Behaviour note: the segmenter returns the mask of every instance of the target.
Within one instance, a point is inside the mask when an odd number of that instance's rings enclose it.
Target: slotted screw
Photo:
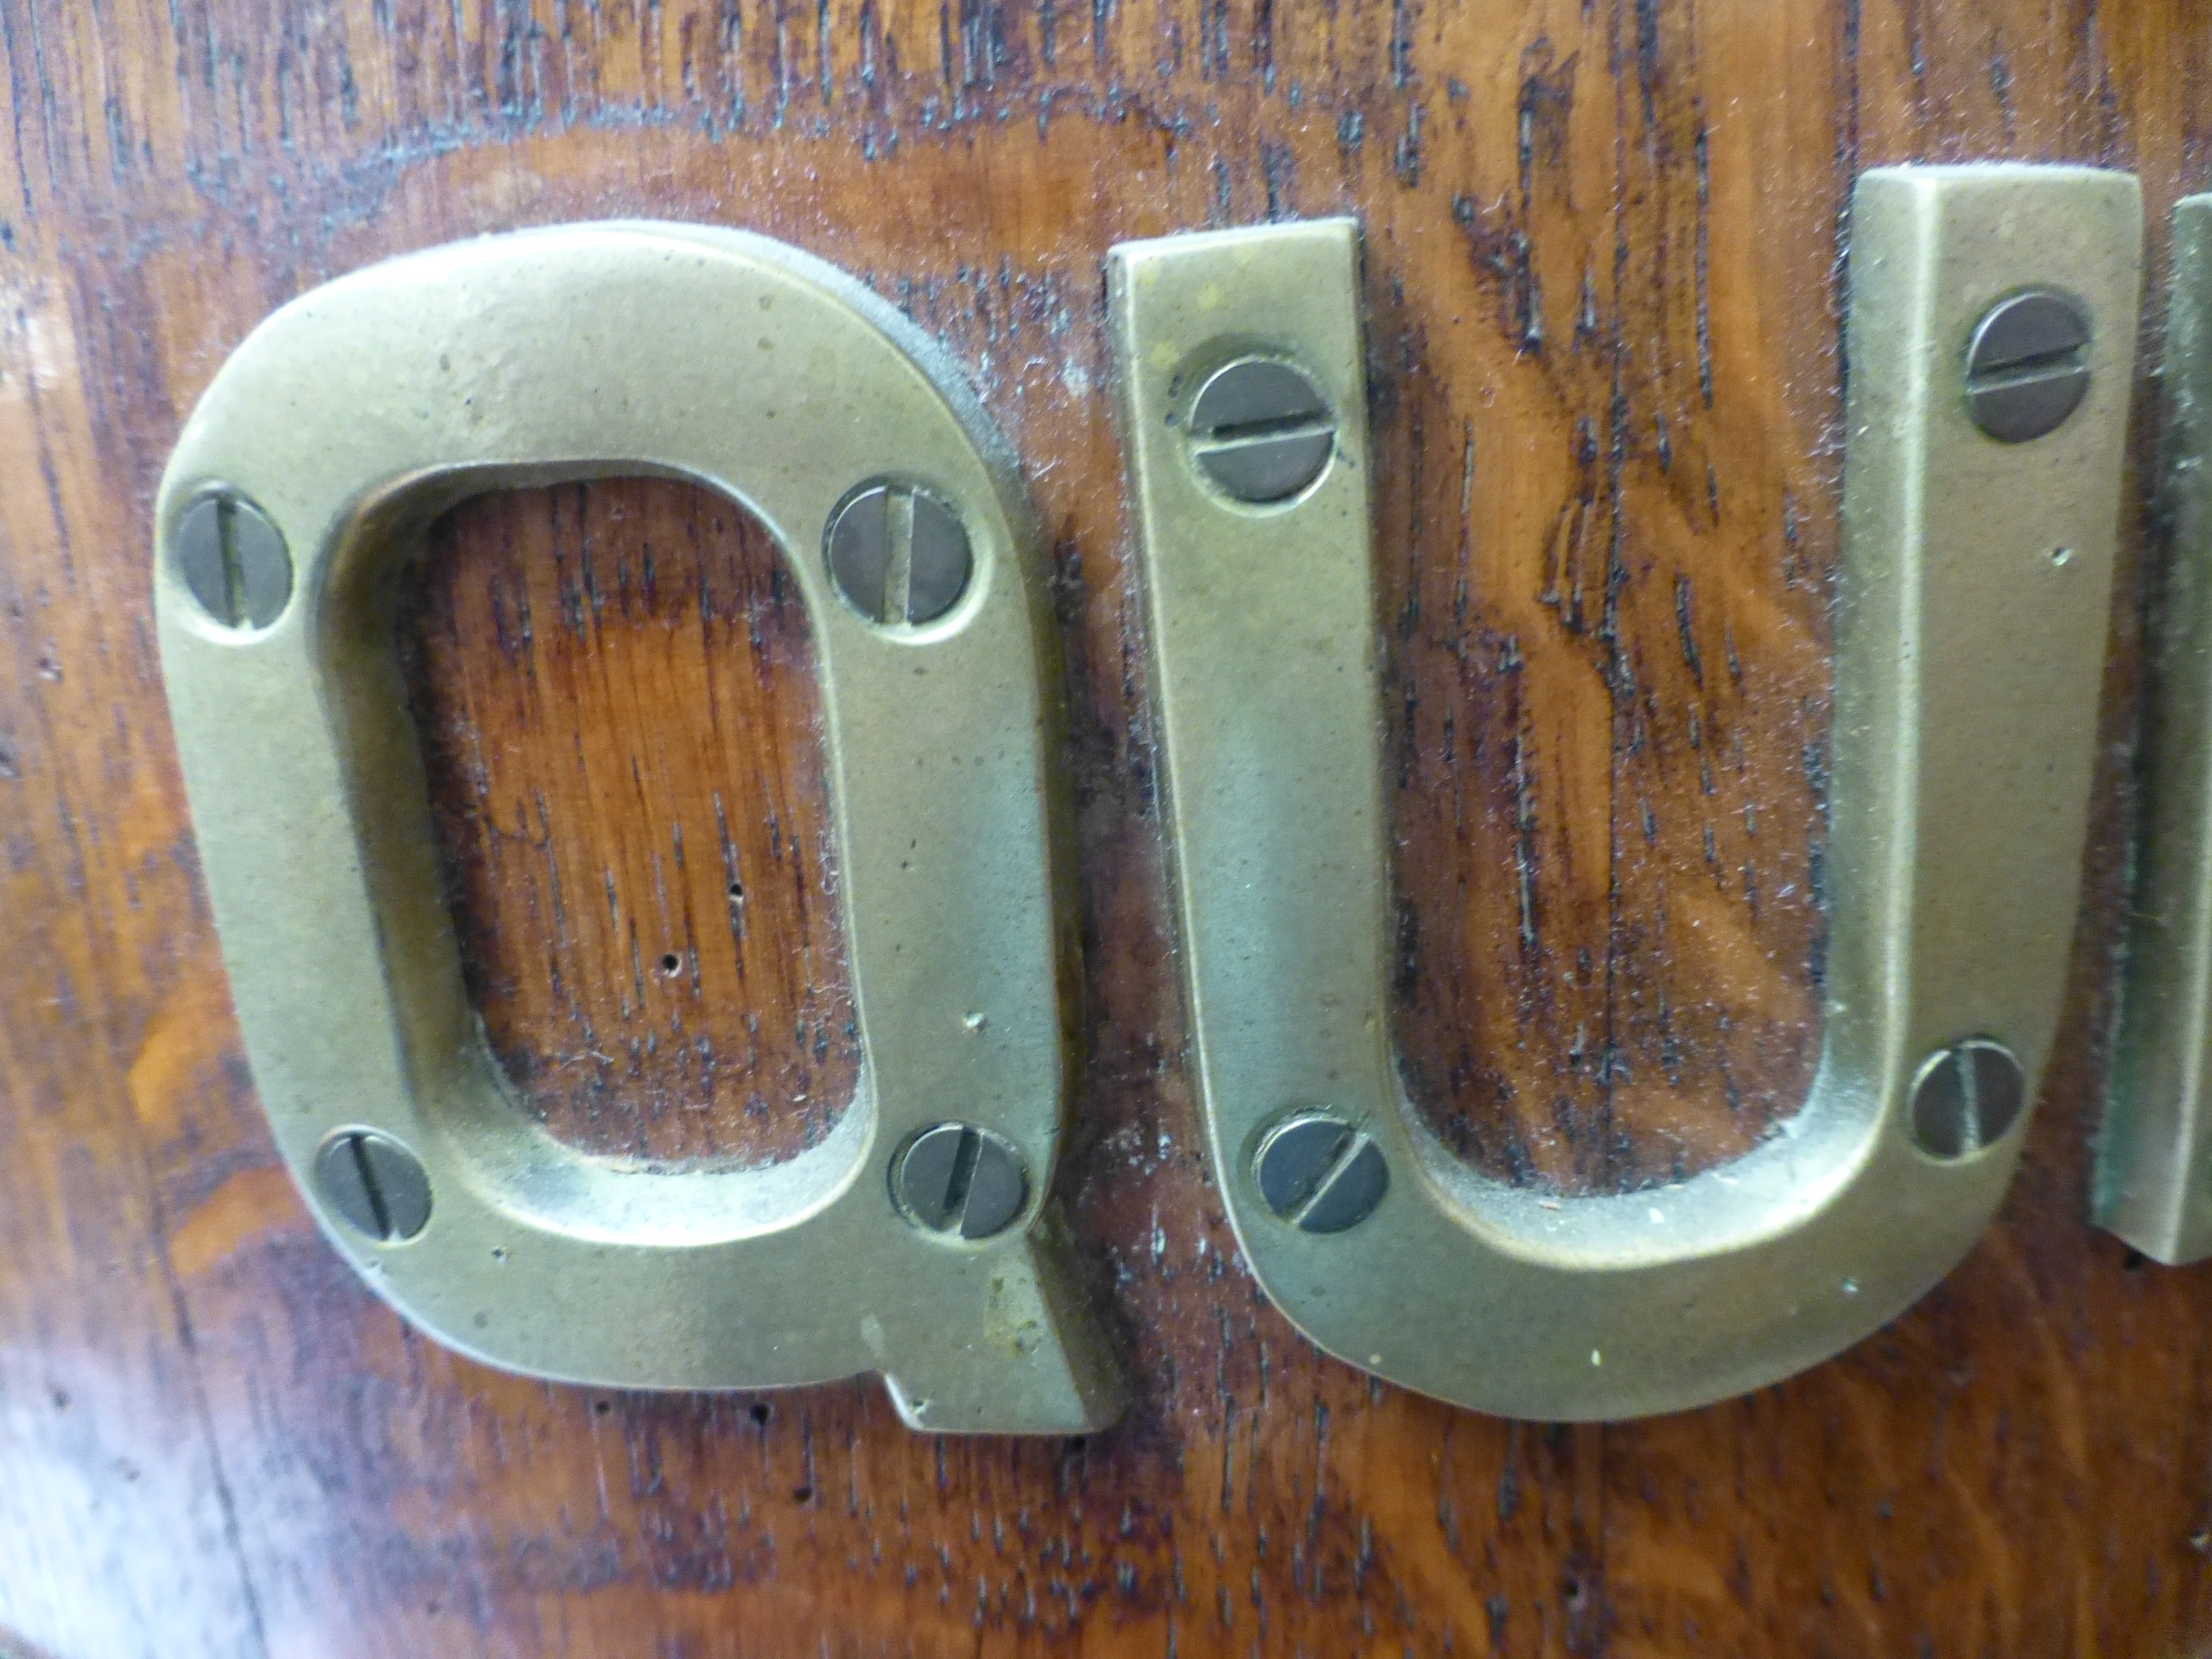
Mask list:
[[[1192,407],[1186,434],[1195,462],[1217,487],[1238,501],[1262,505],[1286,500],[1302,493],[1321,476],[1335,452],[1335,420],[1325,399],[1300,368],[1276,359],[1248,356],[1224,365],[1205,379]]]
[[[2089,321],[2072,300],[2050,290],[2034,290],[2011,296],[1992,308],[1975,327],[1967,353],[1964,382],[1970,414],[1984,434],[2005,443],[2025,442],[2054,430],[2069,417],[2085,397],[2090,378],[2086,353],[2092,336]]]
[[[893,1179],[893,1194],[902,1211],[925,1230],[970,1240],[986,1238],[1004,1230],[1022,1212],[1027,1196],[1027,1177],[1019,1155],[1010,1144],[989,1131],[965,1123],[942,1123],[924,1131],[909,1143],[896,1161]]]
[[[1309,1233],[1329,1234],[1344,1230],[1366,1219],[1378,1205],[1389,1185],[1388,1161],[1374,1140],[1332,1114],[1317,1111],[1296,1114],[1274,1126],[1262,1141],[1255,1155],[1254,1174],[1264,1201],[1277,1216]]]
[[[832,578],[842,596],[861,615],[879,625],[923,625],[948,613],[967,588],[974,565],[969,537],[957,512],[926,493],[892,480],[880,480],[859,489],[837,512],[827,532],[827,556]]]
[[[178,567],[195,600],[212,619],[232,629],[266,628],[275,622],[289,600],[294,575],[284,538],[271,520],[251,501],[227,490],[202,496],[188,508],[177,525],[174,546]]]
[[[414,1237],[426,1226],[431,1212],[431,1191],[426,1170],[413,1153],[398,1141],[373,1130],[347,1129],[332,1135],[319,1149],[315,1164],[315,1184],[324,1201],[353,1229],[378,1243],[400,1243]]]
[[[2018,1118],[2026,1103],[2025,1077],[2017,1058],[2003,1046],[1985,1039],[1967,1039],[1938,1051],[1924,1061],[1915,1080],[1911,1103],[1911,1122],[1916,1141],[1929,1155],[1947,1160],[1965,1157],[1998,1141]]]

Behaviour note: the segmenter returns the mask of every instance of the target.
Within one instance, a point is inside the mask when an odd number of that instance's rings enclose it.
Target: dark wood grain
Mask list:
[[[1845,1357],[1753,1398],[1651,1423],[1567,1429],[1497,1422],[1406,1395],[1318,1356],[1267,1307],[1241,1266],[1199,1154],[1163,894],[1138,603],[1110,422],[1098,257],[1118,237],[1351,209],[1365,220],[1404,950],[1400,1034],[1422,1109],[1481,1166],[1568,1188],[1616,1188],[1732,1156],[1800,1099],[1817,1043],[1817,906],[1847,188],[1865,164],[2006,155],[2137,168],[2153,218],[2207,179],[2212,41],[2190,0],[1572,0],[878,4],[218,0],[196,8],[0,1],[0,1631],[67,1659],[88,1656],[1145,1653],[2168,1655],[2212,1646],[2212,1275],[2142,1266],[2082,1219],[2123,890],[2139,626],[2116,610],[2096,844],[2065,1034],[2017,1189],[1984,1246],[1916,1310]],[[238,1051],[163,715],[147,617],[147,502],[177,427],[226,351],[274,304],[374,257],[485,230],[619,213],[703,219],[775,233],[855,270],[947,343],[1020,450],[1050,542],[1075,746],[1088,1055],[1062,1186],[1084,1248],[1108,1263],[1136,1379],[1130,1419],[1087,1442],[931,1441],[906,1433],[868,1382],[754,1397],[607,1395],[494,1376],[405,1330],[316,1237],[273,1155]],[[840,987],[798,634],[736,635],[773,573],[714,501],[628,484],[472,505],[437,553],[416,681],[480,1001],[548,1122],[586,1143],[658,1156],[766,1156],[839,1098]],[[720,892],[689,828],[726,777],[741,866],[773,810],[818,826],[781,864],[791,912],[702,975],[699,1005],[637,997],[626,924],[563,935],[531,908],[550,866],[609,873],[649,964],[654,855],[684,823],[693,939]],[[652,602],[503,656],[493,596],[562,593],[561,558],[617,517],[668,588],[730,595],[726,633],[671,631]],[[671,1049],[677,1016],[724,1058],[705,1094]],[[612,762],[634,754],[657,785],[587,811]],[[588,1022],[626,1039],[605,1068],[563,1072]],[[505,840],[523,785],[547,798],[542,847]]]
[[[859,1059],[842,941],[810,627],[797,589],[765,531],[737,504],[672,481],[638,480],[476,498],[441,519],[429,535],[400,623],[469,992],[516,1092],[555,1135],[588,1150],[660,1162],[756,1162],[817,1144],[850,1100]]]

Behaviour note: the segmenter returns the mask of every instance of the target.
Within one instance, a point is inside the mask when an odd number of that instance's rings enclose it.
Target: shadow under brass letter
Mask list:
[[[2212,1255],[2212,194],[2182,200],[2172,213],[2171,281],[2164,363],[2164,424],[2158,493],[2165,560],[2151,612],[2150,671],[2141,775],[2139,843],[2120,1020],[2098,1167],[2094,1209],[2099,1223],[2159,1262],[2181,1265]]]

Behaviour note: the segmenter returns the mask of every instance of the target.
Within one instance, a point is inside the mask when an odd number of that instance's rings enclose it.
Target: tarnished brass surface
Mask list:
[[[164,675],[207,878],[255,1080],[283,1153],[338,1246],[396,1306],[441,1338],[501,1367],[594,1383],[671,1388],[763,1387],[880,1370],[909,1423],[936,1430],[1075,1433],[1103,1425],[1119,1409],[1114,1369],[1054,1242],[1046,1195],[1059,1135],[1069,972],[1048,807],[1058,741],[1036,537],[1010,456],[941,352],[887,304],[822,263],[761,237],[703,227],[624,222],[462,243],[368,269],[302,296],[261,325],[223,367],[182,432],[156,504],[156,590]],[[766,1168],[667,1170],[585,1155],[556,1141],[515,1110],[465,998],[432,844],[424,781],[390,639],[394,586],[425,524],[461,497],[498,486],[637,472],[681,475],[727,493],[760,518],[786,556],[816,632],[863,1067],[857,1101],[823,1145]],[[958,602],[925,626],[871,626],[831,590],[823,530],[849,492],[881,478],[927,491],[964,520],[975,566]],[[986,1241],[921,1231],[893,1203],[889,1161],[913,1133],[947,1120],[993,1130],[1027,1164],[1027,1202],[1015,1225]],[[226,628],[199,605],[180,570],[175,537],[193,505],[218,486],[250,499],[283,535],[296,572],[289,604],[268,627]],[[434,1196],[429,1225],[408,1241],[373,1244],[321,1205],[310,1171],[326,1136],[355,1126],[393,1137],[420,1155]]]
[[[2011,165],[1877,170],[1858,185],[1852,227],[1848,432],[1834,697],[1824,1052],[1805,1108],[1746,1157],[1683,1182],[1611,1197],[1560,1198],[1480,1178],[1452,1158],[1408,1107],[1389,1040],[1388,842],[1356,226],[1337,220],[1169,238],[1116,248],[1109,275],[1131,484],[1143,547],[1196,1066],[1216,1174],[1242,1244],[1268,1294],[1319,1344],[1397,1383],[1491,1412],[1548,1420],[1619,1418],[1690,1407],[1761,1385],[1828,1357],[1896,1315],[1958,1262],[1996,1210],[2018,1157],[2025,1112],[1991,1143],[1942,1160],[1915,1147],[1908,1096],[1928,1057],[1961,1038],[1993,1039],[2019,1060],[2031,1098],[2051,1044],[2073,934],[2108,613],[2140,260],[2140,196],[2132,176],[2086,169]],[[1221,360],[1246,353],[1296,361],[1332,404],[1337,453],[1321,479],[1294,503],[1249,508],[1202,483],[1181,433],[1193,388]],[[1975,429],[1961,381],[1968,337],[1994,302],[2029,286],[2068,293],[2093,316],[2088,396],[2063,426],[2031,443],[2000,444]],[[1264,1204],[1252,1159],[1268,1129],[1290,1114],[1326,1109],[1374,1140],[1389,1161],[1389,1186],[1371,1217],[1338,1233],[1305,1232]]]

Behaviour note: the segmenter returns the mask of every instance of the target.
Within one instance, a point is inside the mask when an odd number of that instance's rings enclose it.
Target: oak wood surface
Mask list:
[[[410,573],[400,627],[471,998],[517,1094],[555,1135],[594,1152],[662,1162],[756,1161],[816,1144],[841,1114],[857,1076],[858,1051],[838,924],[813,657],[804,607],[766,532],[740,506],[701,490],[645,480],[477,497],[439,520]]]
[[[1121,237],[1348,210],[1365,221],[1402,928],[1400,1036],[1420,1108],[1481,1167],[1572,1190],[1620,1188],[1725,1160],[1795,1107],[1817,1051],[1818,863],[1840,413],[1838,327],[1848,183],[1863,165],[2007,156],[2131,166],[2145,178],[2158,289],[2165,207],[2206,181],[2212,37],[2187,0],[1359,0],[714,3],[0,3],[0,1640],[56,1655],[1255,1653],[2170,1655],[2212,1646],[2209,1276],[2140,1265],[2082,1218],[2120,918],[2139,650],[2132,598],[2115,609],[2098,823],[2068,1022],[2018,1186],[1984,1245],[1917,1309],[1845,1357],[1750,1399],[1654,1422],[1573,1429],[1499,1422],[1405,1395],[1319,1356],[1266,1306],[1241,1266],[1199,1154],[1163,890],[1136,587],[1113,441],[1098,259]],[[408,1332],[320,1242],[272,1152],[238,1049],[170,744],[148,621],[148,502],[177,427],[230,346],[283,299],[384,254],[515,226],[623,213],[745,225],[851,268],[947,343],[1018,448],[1048,536],[1076,760],[1087,1054],[1061,1185],[1084,1248],[1109,1264],[1136,1382],[1129,1419],[1086,1442],[934,1441],[901,1429],[872,1382],[730,1398],[605,1395],[496,1376]],[[679,486],[621,482],[472,502],[434,535],[410,617],[412,681],[478,1006],[532,1111],[581,1145],[673,1159],[773,1157],[823,1132],[853,1072],[803,625],[741,512]]]

